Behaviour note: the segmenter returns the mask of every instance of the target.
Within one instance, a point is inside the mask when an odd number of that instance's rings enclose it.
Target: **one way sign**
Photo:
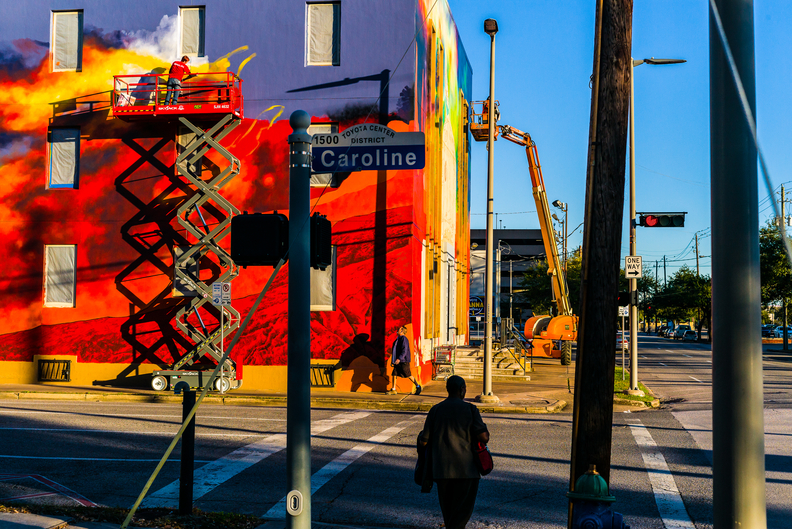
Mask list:
[[[625,256],[625,277],[629,279],[642,278],[642,256]]]

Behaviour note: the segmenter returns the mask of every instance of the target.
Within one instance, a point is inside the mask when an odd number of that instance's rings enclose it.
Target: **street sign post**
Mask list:
[[[625,275],[627,279],[636,279],[642,277],[642,256],[625,256]]]
[[[221,356],[224,352],[224,336],[225,310],[224,306],[231,305],[231,282],[216,282],[212,284],[212,304],[220,307],[220,320],[221,342],[220,346],[221,352]],[[219,380],[222,381],[224,374],[224,367],[221,365],[220,376]],[[219,385],[221,394],[225,392],[222,383]]]
[[[368,170],[391,170],[420,169],[425,167],[425,137],[423,132],[397,132],[384,125],[366,123],[354,126],[340,133],[324,134],[314,134],[312,140],[312,170],[316,173],[323,173]]]

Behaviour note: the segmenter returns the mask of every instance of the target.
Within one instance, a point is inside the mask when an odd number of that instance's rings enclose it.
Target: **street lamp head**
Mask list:
[[[486,33],[492,37],[498,32],[498,25],[496,19],[486,19],[484,22],[484,29]]]
[[[652,57],[653,58],[644,59],[644,63],[655,65],[676,64],[688,62],[683,59],[659,59]]]
[[[567,204],[560,201],[560,200],[556,200],[552,202],[552,205],[557,208],[563,210],[566,208]]]

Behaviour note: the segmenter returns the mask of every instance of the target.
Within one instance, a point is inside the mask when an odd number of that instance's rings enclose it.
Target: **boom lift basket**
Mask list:
[[[488,141],[489,135],[489,100],[482,101],[471,101],[470,129],[475,141]],[[500,117],[499,106],[499,101],[495,100],[495,123],[496,125]],[[494,137],[496,141],[499,131],[497,125],[494,131]]]

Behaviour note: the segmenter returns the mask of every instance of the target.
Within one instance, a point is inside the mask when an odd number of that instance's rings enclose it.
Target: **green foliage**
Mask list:
[[[550,314],[552,309],[553,314],[557,313],[556,306],[552,299],[552,287],[551,278],[548,274],[548,266],[546,261],[537,261],[523,276],[520,281],[520,287],[523,291],[520,295],[522,300],[528,303],[534,314]],[[581,260],[580,254],[577,252],[567,260],[567,282],[571,307],[574,314],[578,313],[580,294]]]
[[[654,295],[650,297],[649,302],[659,318],[666,320],[685,321],[697,316],[699,332],[705,321],[709,321],[711,310],[711,281],[709,276],[700,276],[685,265],[675,272],[664,287],[657,286]]]
[[[776,225],[771,220],[766,225],[760,229],[760,266],[761,288],[761,301],[764,306],[782,302],[783,300],[792,298],[792,273],[788,259],[784,250],[782,238]]]

